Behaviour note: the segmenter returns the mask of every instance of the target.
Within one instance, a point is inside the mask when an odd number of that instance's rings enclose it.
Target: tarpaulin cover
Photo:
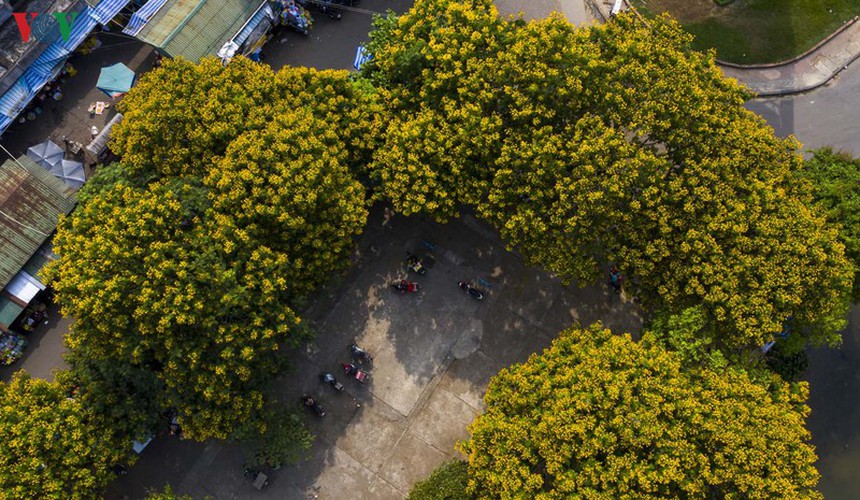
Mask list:
[[[96,86],[111,97],[117,97],[128,92],[133,85],[136,77],[135,73],[123,63],[117,63],[102,69]]]

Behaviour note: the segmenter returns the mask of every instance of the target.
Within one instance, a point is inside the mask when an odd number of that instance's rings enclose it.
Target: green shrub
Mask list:
[[[452,461],[439,466],[426,480],[416,483],[406,500],[469,500],[474,498],[466,492],[468,481],[468,464],[464,461]]]

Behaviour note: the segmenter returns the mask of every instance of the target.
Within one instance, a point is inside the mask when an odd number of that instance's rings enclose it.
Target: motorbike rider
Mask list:
[[[420,273],[423,267],[423,265],[419,257],[415,255],[408,252],[407,255],[407,265],[415,272]]]

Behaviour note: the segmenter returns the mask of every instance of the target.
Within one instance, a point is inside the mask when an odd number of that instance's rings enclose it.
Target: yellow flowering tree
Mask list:
[[[57,383],[31,378],[21,370],[8,383],[0,381],[0,488],[0,498],[87,499],[99,497],[102,490],[113,477],[112,466],[131,460],[131,441],[114,433],[112,428],[95,425],[89,421],[80,401],[70,396],[67,389]]]
[[[497,20],[497,11],[490,0],[457,1],[453,0],[424,1],[418,0],[406,16],[377,19],[369,48],[374,56],[362,73],[378,88],[381,97],[388,107],[389,120],[369,168],[377,198],[390,200],[396,211],[404,214],[427,213],[441,220],[456,216],[461,200],[476,201],[485,198],[492,172],[491,167],[501,122],[485,108],[485,98],[495,92],[486,76],[494,72],[492,57],[499,49],[499,39],[505,27]]]
[[[768,384],[754,383],[744,371],[734,369],[682,368],[682,357],[647,341],[634,343],[628,335],[614,336],[598,324],[585,329],[573,328],[562,333],[547,350],[501,372],[492,379],[485,398],[486,410],[470,427],[471,438],[460,445],[469,457],[470,491],[480,498],[745,498],[822,498],[815,488],[819,476],[814,466],[816,456],[803,422],[809,411],[805,403],[808,392],[806,384],[788,385],[775,376]]]
[[[270,118],[269,104],[279,98],[273,91],[274,73],[268,65],[253,62],[245,58],[236,58],[227,67],[215,58],[204,58],[198,65],[180,58],[165,60],[164,66],[144,75],[117,107],[124,116],[123,121],[114,128],[111,135],[111,149],[123,158],[123,165],[133,174],[157,176],[193,175],[202,176],[214,166],[213,159],[223,154],[230,142],[244,131],[262,129]]]
[[[791,321],[797,333],[813,343],[838,343],[838,331],[844,326],[851,267],[836,234],[811,206],[812,198],[794,179],[803,162],[796,141],[779,139],[763,121],[742,107],[751,94],[722,74],[711,55],[691,51],[689,35],[667,17],[646,24],[624,14],[603,25],[577,29],[557,14],[540,21],[502,20],[488,1],[418,0],[408,14],[378,19],[369,47],[374,57],[362,73],[380,88],[392,118],[369,170],[381,187],[375,196],[389,199],[403,214],[428,213],[442,220],[455,216],[462,205],[470,205],[496,226],[509,245],[570,283],[588,284],[605,278],[610,262],[626,275],[625,290],[650,308],[675,311],[702,304],[712,332],[728,348],[762,346]]]
[[[235,228],[221,226],[205,212],[206,194],[202,188],[180,183],[159,183],[136,189],[120,183],[91,199],[60,224],[54,247],[62,257],[47,270],[47,278],[52,280],[65,314],[77,319],[66,340],[75,356],[88,360],[111,360],[153,373],[163,387],[163,404],[177,409],[187,435],[194,438],[227,437],[236,425],[251,418],[263,405],[266,383],[278,368],[277,352],[282,343],[299,340],[298,319],[287,304],[291,286],[281,276],[286,275],[290,257],[245,240]]]
[[[311,68],[286,66],[276,73],[273,85],[277,100],[272,103],[270,120],[275,119],[281,114],[301,109],[303,113],[313,115],[315,119],[324,121],[327,133],[334,134],[339,138],[338,155],[345,151],[346,155],[343,159],[356,177],[367,180],[367,167],[372,155],[377,148],[388,119],[386,107],[379,90],[364,80],[352,78],[349,72],[338,70],[318,70]]]
[[[290,257],[287,266],[277,279],[291,285],[291,296],[305,296],[333,272],[344,268],[349,263],[355,237],[362,231],[367,217],[363,186],[353,178],[347,165],[349,153],[336,128],[329,126],[328,122],[316,119],[303,108],[292,110],[284,108],[263,131],[243,134],[231,144],[219,165],[204,181],[210,188],[210,196],[218,226],[231,228],[237,238],[270,248],[275,252]]]
[[[60,224],[54,247],[62,257],[46,270],[66,314],[77,319],[67,340],[71,349],[69,383],[81,385],[81,396],[96,418],[114,421],[132,436],[148,432],[156,409],[176,408],[186,436],[198,439],[246,436],[267,428],[262,414],[268,381],[281,370],[280,350],[307,337],[293,308],[321,282],[350,263],[349,254],[367,216],[364,188],[354,176],[363,176],[384,120],[382,103],[373,87],[350,78],[347,72],[286,68],[276,74],[266,66],[240,58],[225,67],[212,58],[195,65],[178,59],[147,75],[123,101],[124,117],[112,144],[124,163],[105,168],[82,192],[80,207]]]

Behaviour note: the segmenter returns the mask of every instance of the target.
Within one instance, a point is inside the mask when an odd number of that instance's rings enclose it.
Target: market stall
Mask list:
[[[9,365],[20,359],[27,345],[27,339],[22,335],[14,333],[0,333],[0,364],[5,365]]]
[[[277,0],[272,2],[272,5],[278,14],[281,24],[297,31],[308,36],[313,23],[313,19],[306,9],[296,1],[292,0]]]

